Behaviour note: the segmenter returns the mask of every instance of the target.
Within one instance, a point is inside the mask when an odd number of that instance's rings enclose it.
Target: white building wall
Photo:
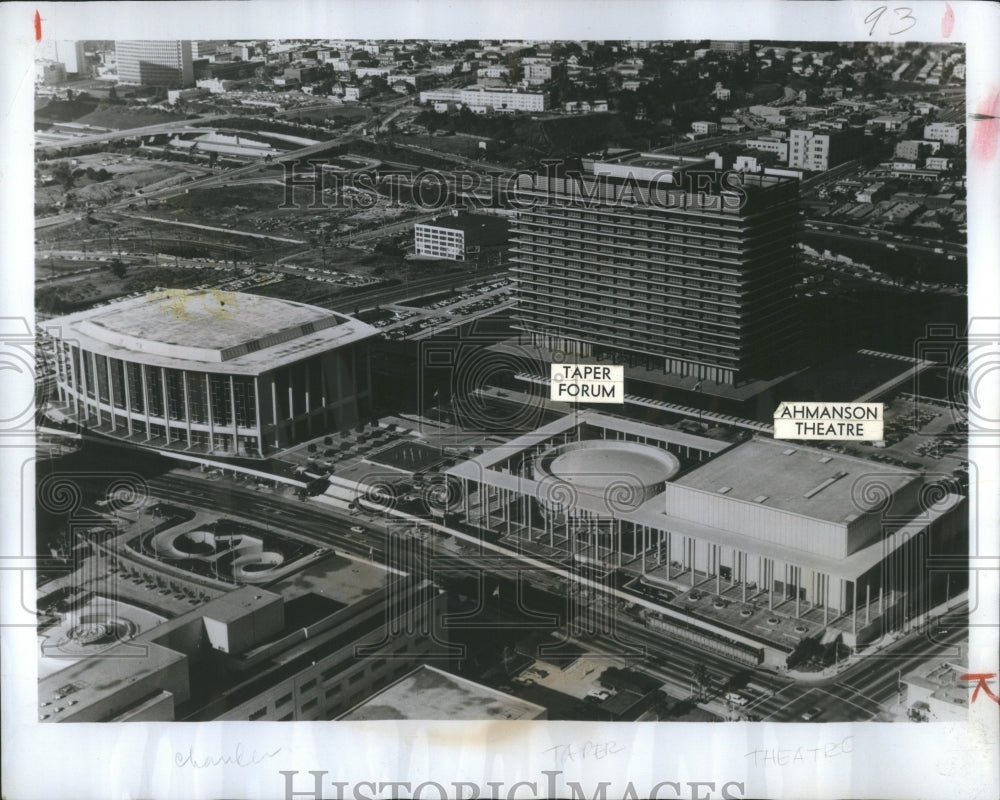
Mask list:
[[[765,542],[798,551],[833,558],[845,558],[848,554],[847,526],[812,519],[761,504],[737,499],[677,484],[667,483],[665,489],[665,512],[670,515],[739,535],[747,539],[747,550],[753,550],[753,540]]]

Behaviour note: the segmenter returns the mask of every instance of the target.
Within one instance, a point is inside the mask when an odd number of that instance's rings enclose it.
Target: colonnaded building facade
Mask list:
[[[329,310],[286,300],[233,292],[167,290],[57,318],[42,324],[54,341],[57,396],[51,404],[56,413],[90,431],[141,445],[179,452],[258,458],[326,431],[344,430],[367,418],[371,408],[371,383],[368,345],[378,330],[362,322]]]
[[[966,499],[927,482],[919,472],[762,436],[729,442],[586,410],[559,419],[448,469],[454,487],[451,512],[500,542],[543,558],[566,557],[599,580],[631,581],[630,589],[670,601],[655,607],[679,633],[696,631],[707,646],[722,639],[733,656],[760,661],[790,651],[803,637],[841,638],[845,645],[858,648],[914,618],[926,601],[928,555],[943,552],[962,534],[967,514]]]

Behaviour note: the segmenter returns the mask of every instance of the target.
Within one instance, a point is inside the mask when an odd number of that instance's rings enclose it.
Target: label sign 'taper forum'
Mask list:
[[[774,414],[774,439],[883,441],[884,405],[880,403],[781,402]]]
[[[552,363],[550,375],[550,400],[565,402],[607,403],[620,404],[624,403],[624,367],[620,365],[585,365]]]

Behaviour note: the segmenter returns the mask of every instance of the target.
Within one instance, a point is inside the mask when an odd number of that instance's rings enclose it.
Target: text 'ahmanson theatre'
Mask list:
[[[927,319],[966,320],[964,175],[958,119],[964,119],[964,56],[956,46],[926,46],[919,61],[906,45],[777,46],[719,42],[524,43],[330,42],[122,42],[78,47],[129,108],[148,110],[147,87],[165,90],[163,134],[131,136],[97,154],[53,122],[37,169],[52,217],[35,232],[49,263],[38,289],[42,394],[36,495],[38,554],[52,558],[38,582],[39,721],[482,719],[843,721],[965,715],[969,702],[934,688],[941,675],[964,674],[968,593],[969,462],[963,364],[935,360]],[[313,170],[363,179],[403,164],[447,174],[447,206],[427,211],[416,179],[404,193],[364,192],[366,202],[288,208],[275,170],[336,146],[334,162]],[[884,433],[818,441],[782,438],[778,407],[871,405]],[[88,222],[59,206],[73,181],[105,183],[148,166],[153,190],[115,195],[114,209],[77,195]],[[899,696],[908,676],[867,666],[903,650],[896,640],[933,627],[937,636],[910,639],[920,671],[909,710]],[[651,103],[677,81],[690,81],[694,113]],[[458,166],[510,181],[487,196],[455,179]],[[587,380],[601,392],[560,395],[559,387]],[[779,91],[815,74],[812,91]],[[195,227],[198,239],[174,239],[176,225]],[[99,219],[108,226],[108,250],[92,232]],[[938,91],[911,88],[925,70]],[[958,648],[943,670],[939,642]],[[873,69],[893,91],[865,84]]]

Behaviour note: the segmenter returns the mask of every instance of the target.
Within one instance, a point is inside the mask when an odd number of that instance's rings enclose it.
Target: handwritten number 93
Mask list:
[[[894,7],[892,10],[897,19],[897,28],[886,31],[890,35],[898,35],[911,29],[918,22],[911,14],[913,9],[909,7]],[[873,36],[876,28],[886,11],[889,10],[887,6],[879,6],[867,15],[864,21],[870,24],[869,36]]]

